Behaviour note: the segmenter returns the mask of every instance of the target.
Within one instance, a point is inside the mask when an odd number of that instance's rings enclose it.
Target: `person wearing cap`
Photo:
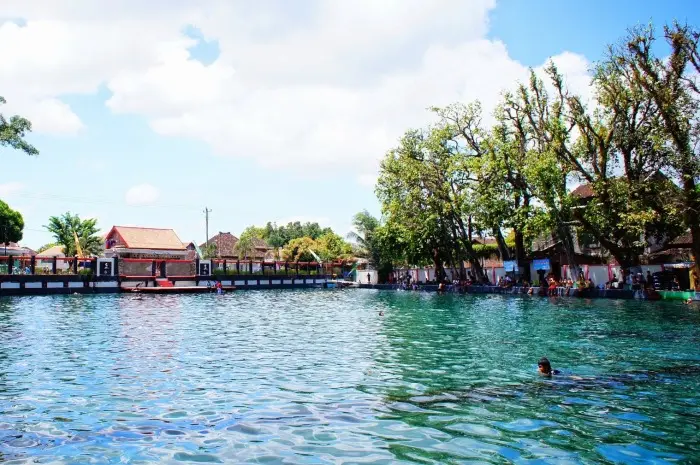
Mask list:
[[[542,357],[538,363],[538,372],[543,375],[548,376],[557,375],[555,374],[560,374],[560,370],[553,370],[551,366],[550,362],[546,357]]]

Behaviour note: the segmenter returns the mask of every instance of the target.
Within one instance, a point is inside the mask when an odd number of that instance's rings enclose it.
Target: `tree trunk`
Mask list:
[[[576,261],[575,254],[575,249],[570,227],[563,222],[560,216],[557,217],[557,235],[562,244],[569,268],[574,279],[578,279],[581,274],[581,271]]]
[[[433,248],[433,260],[435,272],[435,278],[437,282],[441,282],[445,277],[445,273],[443,263],[439,255],[439,252],[437,248]]]
[[[463,219],[455,215],[455,218],[462,241],[463,245],[464,245],[468,260],[477,278],[482,279],[484,276],[483,269],[477,257],[475,256],[472,245],[471,240],[469,239],[467,230],[465,227]]]
[[[530,281],[530,267],[525,267],[525,251],[524,234],[518,229],[514,228],[515,244],[515,257],[518,267],[520,274],[528,281]]]
[[[496,240],[499,253],[500,257],[502,261],[507,261],[511,259],[510,255],[510,251],[509,251],[504,239],[501,230],[497,227],[493,227],[493,234]]]
[[[693,270],[696,277],[695,290],[698,290],[700,287],[697,281],[700,276],[700,196],[697,191],[695,182],[692,171],[689,173],[683,173],[683,185],[685,205],[685,221],[690,230],[691,238],[691,244],[692,258],[694,262]]]

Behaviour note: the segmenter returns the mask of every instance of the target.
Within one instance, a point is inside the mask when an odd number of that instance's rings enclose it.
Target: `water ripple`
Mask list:
[[[318,291],[254,291],[215,296],[153,296],[136,300],[128,296],[0,298],[0,463],[266,463],[274,464],[401,463],[700,463],[700,315],[679,304],[548,299],[502,296],[440,296],[424,292]],[[536,360],[546,354],[564,374],[551,379],[536,376]]]

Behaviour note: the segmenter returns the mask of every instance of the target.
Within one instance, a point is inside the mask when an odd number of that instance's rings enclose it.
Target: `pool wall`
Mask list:
[[[649,300],[643,291],[635,290],[609,289],[596,289],[588,290],[583,293],[578,289],[567,289],[559,286],[556,291],[556,296],[569,297],[594,298],[621,299],[634,299]],[[531,289],[533,295],[537,296],[540,288],[520,287],[504,288],[496,286],[468,286],[465,293],[478,294],[490,294],[527,295]],[[686,299],[700,300],[700,293],[688,291],[659,291],[662,300],[688,300]],[[360,284],[359,288],[389,290],[399,290],[401,285],[390,284],[376,285]],[[419,290],[431,292],[437,292],[438,285],[421,285]]]
[[[132,277],[102,276],[84,278],[78,275],[2,275],[0,279],[0,296],[74,294],[117,293],[122,292],[122,287],[133,287],[137,285],[144,287],[156,287],[158,278],[152,277],[136,278]],[[286,276],[244,275],[238,276],[232,275],[223,279],[214,276],[174,277],[166,278],[176,287],[197,286],[205,289],[220,280],[223,286],[234,286],[240,290],[253,289],[319,288],[328,286],[328,279],[324,276]]]

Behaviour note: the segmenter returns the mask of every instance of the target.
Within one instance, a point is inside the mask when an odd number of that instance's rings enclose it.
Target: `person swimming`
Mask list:
[[[546,357],[542,357],[538,363],[538,372],[546,376],[556,375],[560,374],[560,370],[553,370],[550,362]]]

